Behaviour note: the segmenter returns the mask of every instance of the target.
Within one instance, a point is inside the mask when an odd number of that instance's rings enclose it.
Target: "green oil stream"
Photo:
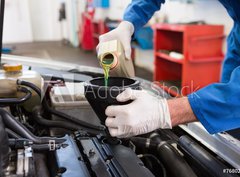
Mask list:
[[[101,65],[104,71],[104,82],[105,86],[109,86],[108,85],[109,72],[114,59],[113,55],[111,54],[109,54],[105,56],[102,60]]]

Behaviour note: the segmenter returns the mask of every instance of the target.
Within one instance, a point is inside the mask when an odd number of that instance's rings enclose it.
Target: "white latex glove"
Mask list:
[[[172,128],[169,110],[168,107],[167,100],[159,97],[150,95],[145,91],[136,90],[132,90],[128,88],[123,92],[116,97],[119,102],[124,102],[130,100],[134,100],[129,104],[125,105],[111,106],[107,107],[105,113],[107,116],[105,123],[109,130],[111,136],[115,137],[124,138],[147,133],[159,128]]]
[[[134,32],[134,28],[133,24],[127,21],[122,21],[117,28],[107,33],[100,36],[99,37],[99,43],[105,42],[113,40],[119,40],[122,44],[124,48],[126,58],[129,59],[131,59],[131,38]],[[98,51],[98,46],[97,49]]]

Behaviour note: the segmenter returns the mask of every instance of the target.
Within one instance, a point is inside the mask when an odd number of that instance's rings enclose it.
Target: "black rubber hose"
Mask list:
[[[72,131],[81,130],[87,131],[88,133],[92,135],[96,135],[100,133],[104,133],[102,131],[90,129],[83,127],[80,126],[76,124],[69,122],[58,120],[49,120],[42,117],[41,108],[38,106],[33,109],[33,118],[38,124],[43,125],[49,127],[54,127],[67,129]]]
[[[162,160],[163,163],[166,164],[167,168],[173,176],[180,177],[187,177],[185,176],[191,177],[195,177],[197,176],[195,173],[186,161],[180,154],[171,144],[166,141],[163,141],[160,135],[156,132],[155,132],[150,135],[151,140],[158,142],[158,144],[157,151]],[[173,169],[175,170],[170,170]]]
[[[41,89],[37,87],[37,86],[32,83],[22,80],[18,79],[17,82],[18,85],[26,86],[34,90],[39,96],[41,98],[42,93],[41,95]]]
[[[32,146],[33,144],[33,142],[31,140],[22,138],[15,139],[9,138],[11,139],[8,139],[9,146],[13,149],[24,149],[25,146]]]
[[[12,130],[21,136],[21,137],[29,139],[33,141],[34,143],[39,144],[44,144],[49,143],[50,140],[52,140],[56,142],[57,143],[61,143],[65,141],[66,140],[61,138],[47,137],[40,137],[36,136],[31,132],[16,119],[9,113],[3,109],[1,107],[0,109],[0,115],[1,115],[6,126],[8,128]]]
[[[8,165],[9,163],[9,150],[8,137],[6,132],[5,129],[4,123],[2,117],[0,117],[0,166],[1,164],[0,168],[1,170],[5,169]],[[0,176],[1,174],[1,172],[3,171],[0,171]]]
[[[136,145],[136,146],[149,149],[154,150],[156,150],[158,145],[159,145],[159,142],[151,139],[149,138],[137,137],[133,137],[129,139]]]
[[[50,151],[49,146],[48,144],[37,144],[39,145],[34,144],[33,146],[32,144],[32,149],[36,151]],[[56,150],[60,148],[56,148],[55,150]],[[54,150],[50,150],[53,151],[54,151]]]
[[[103,126],[97,126],[86,122],[81,120],[77,119],[76,118],[62,112],[60,112],[49,107],[45,96],[43,99],[43,107],[47,112],[59,117],[63,118],[80,125],[86,127],[93,129],[100,130],[105,130],[105,127]],[[20,85],[27,86],[34,90],[40,97],[41,99],[41,89],[39,88],[35,85],[29,82],[20,80],[17,80],[17,84]]]
[[[7,128],[5,128],[5,129],[8,134],[9,138],[14,138],[16,139],[23,138],[17,134],[13,131]]]
[[[49,144],[34,144],[31,140],[27,139],[20,138],[22,139],[9,139],[8,142],[10,147],[14,149],[22,149],[26,146],[29,146],[33,148],[33,150],[42,151],[53,151],[61,148],[62,147],[66,147],[69,145],[64,143],[62,144],[52,144],[52,146],[51,150]]]
[[[195,161],[198,168],[201,168],[208,173],[205,175],[210,176],[226,177],[235,176],[239,176],[234,174],[223,173],[223,169],[227,169],[229,168],[208,152],[204,149],[196,142],[193,140],[188,136],[184,135],[179,138],[179,145],[182,150]]]
[[[153,139],[147,138],[135,137],[131,138],[131,141],[137,146],[145,148],[148,148],[157,152],[159,156],[160,159],[166,167],[173,177],[187,177],[185,176],[192,177],[196,177],[196,175],[188,164],[175,148],[172,145],[165,141],[162,141],[160,137],[157,133],[154,133]]]
[[[162,171],[162,177],[167,177],[167,173],[165,168],[161,161],[156,157],[154,155],[150,154],[142,154],[138,155],[139,158],[144,157],[149,157],[156,161],[161,169]]]
[[[49,146],[49,144],[33,144],[32,147],[35,151],[53,151],[57,150],[61,148],[64,148],[68,146],[68,144],[63,144],[65,143],[61,144],[55,144],[55,145],[54,149],[50,149]]]
[[[19,89],[18,87],[18,91],[25,93],[26,93],[23,97],[19,98],[0,98],[0,104],[3,105],[8,105],[17,104],[21,104],[30,99],[32,94],[30,90],[24,87],[20,87]]]
[[[180,177],[187,177],[185,176],[192,177],[197,177],[196,175],[191,168],[184,159],[175,148],[171,145],[165,142],[166,143],[163,143],[157,148],[159,156],[160,156],[162,161],[166,166],[169,171],[170,169],[170,173],[173,175],[171,176]]]

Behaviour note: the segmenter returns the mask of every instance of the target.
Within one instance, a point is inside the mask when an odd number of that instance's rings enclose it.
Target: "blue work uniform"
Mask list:
[[[240,0],[219,0],[224,6],[234,21],[234,25],[232,30],[228,37],[227,41],[228,47],[227,53],[225,59],[223,63],[222,74],[220,83],[215,83],[205,87],[187,96],[192,109],[195,115],[198,119],[201,122],[208,132],[212,134],[237,128],[240,128]],[[131,22],[135,26],[135,31],[147,23],[152,16],[154,12],[160,9],[161,4],[165,2],[164,0],[133,0],[131,4],[127,8],[124,15],[124,20]]]

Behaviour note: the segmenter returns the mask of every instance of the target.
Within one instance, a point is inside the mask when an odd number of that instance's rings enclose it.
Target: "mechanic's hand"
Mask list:
[[[100,36],[99,39],[99,44],[103,42],[105,42],[113,40],[119,40],[122,44],[124,48],[126,58],[129,59],[131,59],[131,36],[132,36],[134,32],[134,28],[133,24],[127,21],[122,21],[117,28],[107,33]],[[97,47],[97,52],[98,50],[98,45]]]
[[[111,136],[115,137],[124,138],[141,134],[147,133],[159,128],[172,128],[169,110],[168,107],[167,100],[162,98],[155,97],[149,94],[145,91],[135,90],[129,88],[117,96],[117,100],[120,102],[125,102],[129,100],[134,100],[130,104],[124,105],[111,106],[107,107],[105,113],[107,116],[105,123],[109,130]]]

